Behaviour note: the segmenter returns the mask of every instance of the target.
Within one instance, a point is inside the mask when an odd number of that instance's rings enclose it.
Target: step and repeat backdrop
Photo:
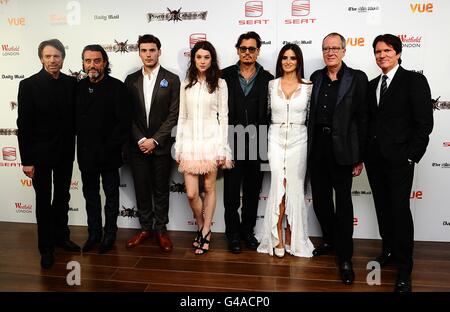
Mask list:
[[[371,45],[376,35],[386,33],[398,35],[403,43],[402,64],[405,68],[423,73],[428,79],[432,91],[435,125],[426,154],[416,169],[414,185],[411,194],[411,207],[415,221],[415,240],[450,241],[450,206],[448,198],[450,181],[450,93],[448,74],[450,70],[450,2],[443,0],[383,0],[375,1],[353,0],[265,0],[261,1],[221,0],[200,1],[192,0],[112,0],[108,1],[96,0],[62,1],[44,0],[0,0],[0,147],[2,153],[0,157],[0,221],[35,223],[35,200],[31,180],[23,175],[17,140],[17,96],[19,81],[42,69],[37,53],[38,44],[45,39],[59,38],[65,46],[67,54],[62,71],[68,74],[79,72],[81,68],[81,51],[86,44],[101,44],[108,53],[112,67],[111,75],[122,80],[141,66],[136,43],[139,35],[150,33],[159,37],[162,43],[160,63],[184,79],[191,47],[199,40],[210,40],[218,51],[221,68],[235,63],[238,59],[234,46],[239,35],[250,30],[258,32],[263,41],[258,62],[274,74],[277,52],[287,42],[297,43],[304,52],[306,77],[322,66],[321,39],[330,32],[339,32],[347,38],[347,51],[344,60],[349,66],[365,71],[370,80],[379,74]],[[353,190],[355,238],[379,238],[371,191],[365,173],[354,179]],[[177,171],[174,163],[170,184],[170,230],[196,230],[195,223],[184,192],[183,178]],[[132,176],[128,166],[123,166],[121,172],[119,227],[139,228]],[[69,223],[75,225],[87,225],[80,173],[76,161],[71,186],[70,216]],[[223,178],[219,176],[217,190],[217,206],[213,231],[224,233]],[[257,235],[262,224],[270,184],[270,172],[266,172],[261,194],[256,231]],[[321,235],[308,195],[310,233],[314,236]]]

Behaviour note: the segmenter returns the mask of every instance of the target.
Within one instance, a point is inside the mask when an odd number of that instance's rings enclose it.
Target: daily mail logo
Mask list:
[[[206,33],[194,33],[189,36],[189,41],[190,49],[192,49],[197,42],[205,41],[207,40]]]
[[[296,0],[292,2],[292,16],[305,16],[309,15],[310,11],[310,0]]]
[[[263,15],[263,1],[249,1],[245,3],[245,16],[248,17],[259,17]]]
[[[14,147],[4,147],[2,148],[3,160],[8,161],[15,161],[17,157],[16,152],[16,148]]]

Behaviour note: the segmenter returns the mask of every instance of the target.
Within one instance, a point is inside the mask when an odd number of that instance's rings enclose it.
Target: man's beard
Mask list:
[[[90,71],[89,70],[88,75],[90,79],[94,79],[94,80],[98,78],[100,75],[101,74],[97,71]]]

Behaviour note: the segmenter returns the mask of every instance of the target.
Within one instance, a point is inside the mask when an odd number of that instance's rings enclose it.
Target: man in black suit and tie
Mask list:
[[[56,244],[68,251],[80,251],[79,247],[70,240],[70,232],[68,226],[68,215],[70,195],[69,191],[71,181],[75,147],[75,112],[74,100],[76,79],[68,76],[60,72],[65,58],[65,49],[62,43],[56,38],[39,43],[38,54],[43,66],[40,72],[20,82],[18,96],[18,139],[23,171],[25,175],[32,179],[36,195],[36,214],[38,230],[38,246],[41,256],[41,267],[48,269],[54,264],[54,248]],[[52,198],[52,175],[53,177],[53,201]]]
[[[89,236],[83,247],[83,252],[91,251],[100,241],[99,253],[105,253],[112,249],[115,243],[117,230],[117,220],[119,212],[119,190],[120,180],[119,169],[122,165],[122,147],[128,138],[131,125],[131,107],[127,90],[124,84],[119,80],[110,76],[109,59],[107,53],[100,45],[95,44],[86,46],[82,51],[83,68],[88,77],[78,82],[76,101],[77,158],[83,183],[83,194],[86,201],[86,207],[88,219],[88,230]],[[102,222],[100,189],[100,177],[105,195],[105,225],[102,231]]]
[[[425,152],[433,126],[432,106],[430,89],[426,78],[421,74],[406,70],[400,66],[401,62],[402,42],[398,37],[390,34],[376,36],[373,47],[377,65],[382,70],[382,74],[371,81],[369,85],[370,108],[369,121],[369,140],[367,154],[365,161],[369,182],[372,190],[377,216],[380,234],[382,238],[382,254],[375,259],[383,266],[394,258],[398,267],[398,275],[395,290],[402,292],[411,291],[411,275],[413,264],[413,246],[414,236],[413,223],[410,207],[410,194],[413,182],[414,164],[420,161]]]
[[[162,251],[169,252],[173,249],[173,245],[167,233],[166,225],[169,221],[168,217],[169,201],[169,181],[172,161],[171,148],[173,143],[172,130],[177,124],[179,109],[180,82],[179,77],[160,66],[159,59],[161,52],[161,44],[158,38],[148,33],[138,38],[139,55],[143,64],[141,69],[127,76],[125,83],[131,96],[133,108],[133,118],[129,152],[129,162],[132,170],[139,218],[142,230],[127,242],[127,248],[133,248],[151,236],[155,232],[156,239]]]
[[[314,84],[312,94],[308,124],[308,169],[310,177],[314,209],[322,230],[323,240],[322,244],[313,251],[313,256],[319,256],[335,250],[338,258],[340,272],[343,283],[349,285],[353,283],[355,277],[352,265],[353,243],[353,210],[351,190],[353,177],[358,176],[364,168],[362,164],[367,132],[367,95],[368,79],[364,72],[347,67],[342,60],[346,51],[345,47],[346,43],[345,38],[337,33],[331,33],[323,39],[322,46],[323,57],[326,67],[313,73],[311,79]],[[333,188],[335,193],[335,206],[333,200]]]

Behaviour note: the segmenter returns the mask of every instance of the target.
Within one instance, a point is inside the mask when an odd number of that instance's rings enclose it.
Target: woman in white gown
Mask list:
[[[312,87],[312,83],[304,79],[303,57],[300,47],[294,44],[286,44],[281,50],[278,56],[276,70],[276,79],[269,82],[269,106],[271,113],[271,121],[268,138],[268,154],[271,171],[271,185],[266,207],[261,241],[257,251],[283,257],[286,252],[298,257],[311,257],[314,247],[309,238],[307,225],[308,221],[304,193],[304,183],[306,171],[307,137],[307,129],[305,125],[310,99]],[[283,240],[283,220],[286,216],[285,238]]]
[[[184,174],[187,197],[198,226],[197,235],[192,245],[197,256],[207,253],[210,247],[211,228],[216,202],[216,177],[218,168],[232,168],[231,150],[228,144],[228,95],[226,81],[220,78],[220,71],[217,60],[216,50],[210,42],[203,41],[195,44],[191,51],[191,57],[186,80],[181,84],[180,95],[180,106],[175,147],[175,157],[179,167],[179,171]],[[199,195],[199,176],[204,178],[205,195],[202,199]]]

